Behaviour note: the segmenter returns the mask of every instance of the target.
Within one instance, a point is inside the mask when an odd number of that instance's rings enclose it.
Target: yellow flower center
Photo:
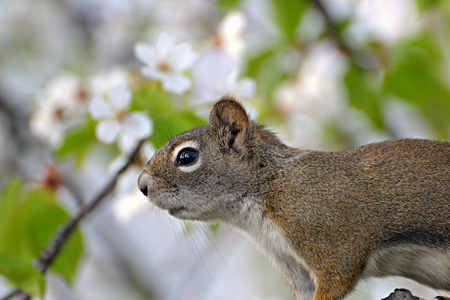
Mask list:
[[[64,110],[64,109],[58,106],[53,110],[53,114],[56,119],[63,119],[65,111]]]
[[[165,60],[164,60],[160,62],[157,67],[160,71],[164,72],[168,72],[170,69],[170,67],[167,61]]]
[[[115,111],[115,116],[118,121],[121,122],[125,119],[128,114],[128,111],[125,109],[119,109]]]

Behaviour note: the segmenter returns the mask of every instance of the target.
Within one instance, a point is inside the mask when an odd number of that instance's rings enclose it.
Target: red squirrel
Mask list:
[[[223,221],[246,232],[273,261],[285,276],[297,300],[342,300],[355,286],[359,280],[371,277],[403,276],[436,289],[450,290],[450,142],[415,139],[402,139],[371,144],[341,152],[324,152],[291,148],[282,143],[274,134],[250,119],[242,105],[233,98],[225,97],[215,104],[210,114],[209,124],[175,136],[161,148],[147,164],[138,181],[139,188],[150,201],[173,216],[184,220]]]

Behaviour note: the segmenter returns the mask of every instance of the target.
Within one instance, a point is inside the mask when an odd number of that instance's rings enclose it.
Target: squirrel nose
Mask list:
[[[144,172],[139,176],[138,182],[138,186],[141,192],[146,196],[148,195],[149,184],[152,182],[152,177]]]
[[[142,186],[144,187],[140,187],[141,192],[146,196],[147,196],[148,192],[148,187],[146,186]]]

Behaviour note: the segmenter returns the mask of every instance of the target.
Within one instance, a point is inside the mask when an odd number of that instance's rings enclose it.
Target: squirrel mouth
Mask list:
[[[168,210],[168,211],[170,215],[175,216],[181,212],[181,211],[185,210],[185,207],[180,207],[176,208],[172,208]]]

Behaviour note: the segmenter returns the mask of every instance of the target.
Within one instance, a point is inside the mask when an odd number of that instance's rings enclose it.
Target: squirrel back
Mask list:
[[[450,290],[450,142],[410,139],[396,140],[372,144],[341,152],[325,152],[297,149],[286,146],[271,132],[250,120],[241,104],[232,98],[223,98],[212,108],[209,124],[176,136],[160,149],[148,163],[139,180],[139,188],[154,204],[181,219],[204,220],[221,220],[247,232],[283,272],[297,299],[332,300],[341,299],[353,289],[359,279],[392,275],[404,276],[438,289]]]

